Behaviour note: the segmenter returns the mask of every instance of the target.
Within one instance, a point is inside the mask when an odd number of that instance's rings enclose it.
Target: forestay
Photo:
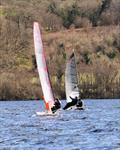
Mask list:
[[[34,27],[33,31],[34,39],[35,53],[37,65],[39,76],[41,84],[44,97],[44,99],[46,107],[47,110],[51,110],[52,106],[53,108],[54,102],[54,98],[50,82],[49,78],[48,71],[46,63],[45,56],[44,52],[43,47],[41,36],[40,30],[39,28],[39,24],[36,22],[34,22]]]

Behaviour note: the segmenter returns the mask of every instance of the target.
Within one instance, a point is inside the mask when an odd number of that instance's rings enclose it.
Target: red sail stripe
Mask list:
[[[43,96],[43,98],[45,105],[46,109],[49,110],[50,110],[49,103],[46,102],[44,98]]]

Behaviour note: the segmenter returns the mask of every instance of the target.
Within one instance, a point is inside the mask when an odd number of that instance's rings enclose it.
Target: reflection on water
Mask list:
[[[0,102],[0,150],[120,150],[120,100],[85,100],[85,104],[86,106],[85,110],[80,111],[78,110],[72,110],[66,111],[62,110],[54,116],[44,116],[46,115],[37,116],[35,112],[41,111],[42,113],[44,110],[44,106],[43,101],[24,101],[14,102],[16,101],[10,102]],[[62,105],[64,105],[65,101],[62,101]]]

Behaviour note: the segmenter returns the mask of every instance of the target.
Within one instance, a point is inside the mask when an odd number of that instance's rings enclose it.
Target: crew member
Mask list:
[[[72,101],[67,103],[65,107],[63,109],[65,110],[71,107],[76,105],[77,103],[77,99],[78,101],[77,97],[73,98],[71,96],[69,97],[73,100]]]
[[[61,107],[61,104],[58,98],[56,98],[55,101],[54,105],[51,109],[54,114],[58,109],[62,108]]]
[[[76,106],[78,110],[79,109],[83,108],[83,103],[81,99],[78,99]]]

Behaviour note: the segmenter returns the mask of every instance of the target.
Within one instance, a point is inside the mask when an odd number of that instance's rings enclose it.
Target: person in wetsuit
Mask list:
[[[78,99],[77,104],[76,105],[77,109],[83,109],[83,103],[81,99]]]
[[[62,108],[61,107],[61,104],[58,98],[56,98],[55,101],[54,105],[51,109],[54,114],[58,109]]]
[[[68,109],[68,108],[76,105],[78,100],[77,97],[73,98],[70,96],[70,97],[72,100],[72,102],[68,102],[64,108],[63,107],[64,110]]]
[[[75,98],[70,97],[72,100],[72,102],[67,103],[65,107],[63,108],[64,110],[68,109],[68,108],[76,105],[77,109],[81,109],[83,107],[83,103],[81,99],[78,99],[77,95]]]

